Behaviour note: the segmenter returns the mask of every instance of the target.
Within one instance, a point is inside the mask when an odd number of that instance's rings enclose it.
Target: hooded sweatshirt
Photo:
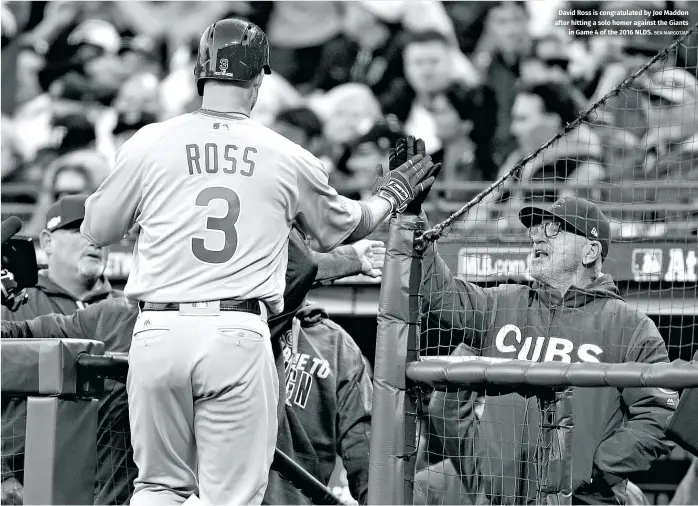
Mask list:
[[[665,344],[655,325],[648,317],[624,302],[610,276],[604,274],[584,288],[572,286],[565,295],[548,286],[506,285],[487,289],[455,278],[433,247],[425,253],[423,271],[425,294],[422,311],[425,316],[423,330],[429,347],[438,344],[452,350],[460,344],[470,347],[485,360],[496,361],[512,360],[605,363],[637,362],[650,363],[669,362]],[[575,429],[571,431],[573,488],[578,499],[589,496],[602,500],[613,497],[612,487],[634,472],[647,470],[656,459],[669,453],[673,446],[665,437],[668,416],[675,410],[678,400],[677,392],[656,388],[574,388],[569,405]],[[484,409],[476,427],[472,451],[484,491],[490,500],[502,504],[536,501],[535,451],[540,423],[536,397],[527,399],[517,394],[485,396]]]
[[[291,330],[287,332],[283,341],[283,352],[286,370],[285,415],[280,422],[276,446],[326,486],[336,465],[336,455],[340,456],[346,469],[350,490],[354,498],[364,504],[368,486],[368,465],[372,396],[372,384],[366,370],[361,351],[348,333],[330,319],[324,309],[310,304],[298,311]],[[312,504],[300,491],[271,470],[263,504]]]

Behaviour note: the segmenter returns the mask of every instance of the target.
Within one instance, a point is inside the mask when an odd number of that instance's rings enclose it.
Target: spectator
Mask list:
[[[381,110],[379,102],[366,85],[349,83],[335,87],[323,96],[310,103],[310,107],[316,112],[323,122],[323,132],[334,160],[338,160],[348,146],[352,143],[376,121],[381,118]]]
[[[493,2],[483,1],[477,2],[444,2],[445,8],[454,25],[457,41],[460,49],[466,56],[471,56],[475,50],[479,41],[485,30],[485,22],[488,10],[492,8]]]
[[[117,94],[111,106],[121,115],[126,116],[128,120],[133,121],[140,116],[144,114],[151,116],[155,118],[159,118],[162,110],[160,101],[159,90],[160,83],[158,78],[154,73],[140,72],[132,75],[124,81]]]
[[[435,120],[437,135],[444,148],[432,155],[433,163],[442,163],[443,167],[439,179],[447,185],[452,182],[492,182],[498,172],[492,157],[494,131],[496,127],[496,100],[491,89],[487,87],[469,88],[460,83],[453,83],[444,94],[438,96],[432,103],[431,110]],[[440,196],[452,201],[467,202],[480,191],[453,190],[441,192]]]
[[[533,201],[553,201],[560,197],[573,195],[584,196],[593,195],[596,201],[600,196],[597,191],[590,191],[582,188],[575,190],[573,185],[587,185],[605,178],[605,169],[601,162],[601,146],[598,137],[587,124],[581,123],[562,138],[544,150],[521,169],[520,180],[524,182],[570,183],[564,190],[520,190],[512,179],[488,196],[467,215],[464,227],[468,229],[488,224],[494,204],[507,202],[510,211],[518,209],[521,203]],[[577,104],[565,85],[557,83],[534,83],[521,86],[516,92],[512,115],[511,131],[518,147],[500,168],[499,176],[506,174],[526,156],[539,148],[546,142],[554,137],[580,114]],[[505,211],[500,217],[499,227],[503,229],[521,230],[517,219],[511,219]]]
[[[635,188],[627,182],[643,181],[690,182],[698,181],[698,92],[698,82],[690,73],[678,68],[664,68],[655,70],[640,78],[637,85],[647,103],[647,133],[638,144],[643,150],[638,149],[622,162],[621,171],[614,174],[613,181],[619,183],[620,192],[614,191],[607,193],[606,198],[621,202],[652,203],[690,204],[698,202],[698,194],[694,188],[677,186],[672,188]],[[668,210],[661,211],[623,213],[623,228],[618,232],[625,238],[640,236],[651,237],[664,235],[668,226],[680,226],[692,218],[689,211]],[[646,223],[638,223],[638,218],[643,218]]]
[[[2,141],[2,146],[0,153],[2,160],[0,166],[2,173],[2,181],[4,182],[11,177],[20,164],[20,155],[17,148],[17,142],[15,138],[14,127],[10,118],[4,115],[2,117],[2,126],[0,130]]]
[[[152,74],[159,77],[161,70],[160,64],[157,58],[158,51],[155,45],[155,41],[145,35],[138,35],[134,37],[123,38],[119,52],[120,64],[120,73],[126,76],[132,76],[138,74]]]
[[[322,125],[321,121],[313,111],[306,107],[300,107],[283,110],[276,118],[272,127],[276,132],[299,145],[317,156],[321,155],[323,150]]]
[[[29,300],[14,313],[2,307],[2,321],[20,321],[54,313],[69,315],[87,305],[106,299],[120,296],[120,292],[114,291],[109,282],[103,275],[107,263],[108,250],[95,248],[86,241],[78,231],[84,216],[84,205],[87,195],[79,195],[61,199],[49,209],[44,229],[41,233],[41,245],[48,258],[48,269],[39,272],[39,281],[35,287],[27,289]],[[3,481],[12,478],[23,485],[24,438],[26,417],[26,404],[24,400],[14,398],[2,399],[2,433],[15,436],[2,438],[3,468],[13,470],[12,474],[3,476]]]
[[[528,27],[528,17],[524,2],[516,1],[497,2],[488,12],[485,24],[485,31],[474,54],[475,63],[484,73],[483,82],[493,88],[497,101],[497,129],[494,142],[495,150],[495,162],[500,165],[515,147],[515,141],[510,132],[512,107],[515,99],[515,85],[519,78],[523,59],[529,55],[531,48],[531,39]]]
[[[96,117],[94,130],[96,138],[96,150],[108,160],[112,160],[118,148],[140,128],[161,119],[163,115],[158,77],[151,73],[137,73],[126,79],[120,88],[110,108],[96,113]]]
[[[34,215],[26,228],[25,234],[30,237],[37,237],[45,222],[48,210],[53,206],[58,199],[65,195],[81,193],[89,194],[95,191],[106,177],[109,171],[106,160],[102,156],[91,150],[78,150],[60,157],[53,161],[46,170]]]
[[[394,122],[380,120],[371,127],[365,134],[360,137],[348,148],[331,177],[331,183],[341,194],[354,199],[363,199],[371,196],[376,175],[376,166],[380,164],[387,169],[389,161],[388,157],[390,147],[394,146],[397,141],[402,135]]]
[[[380,96],[388,90],[393,81],[402,77],[402,48],[404,36],[401,30],[402,10],[398,2],[347,2],[344,23],[344,32],[350,40],[347,56],[343,54],[329,55],[327,82],[336,85],[346,82],[356,82],[368,85],[376,96]]]
[[[423,138],[430,154],[442,148],[435,132],[434,119],[430,111],[431,101],[457,79],[473,86],[478,80],[466,58],[456,50],[448,37],[438,30],[429,29],[412,33],[407,39],[403,53],[404,72],[405,80],[396,80],[388,92],[380,98],[385,115],[394,115],[404,126],[406,133]],[[460,65],[461,73],[457,72]]]
[[[303,93],[310,91],[315,85],[323,89],[330,89],[333,85],[325,82],[325,62],[328,56],[334,58],[346,54],[348,44],[342,35],[344,10],[345,6],[344,2],[334,2],[316,3],[297,1],[270,2],[271,8],[267,26],[262,25],[268,36],[271,48],[270,55],[272,69],[280,74]]]
[[[18,51],[15,74],[16,80],[15,107],[20,107],[42,94],[42,90],[38,78],[38,74],[44,63],[43,58],[31,49],[21,46]]]
[[[19,66],[19,55],[22,51],[21,35],[28,27],[32,11],[34,7],[31,2],[10,2],[3,0],[0,5],[2,12],[0,19],[0,33],[2,41],[2,58],[0,72],[0,76],[2,84],[2,114],[13,115],[16,104],[18,90],[21,86],[16,77]]]
[[[261,123],[266,126],[271,127],[276,117],[286,109],[292,109],[304,106],[304,99],[298,91],[279,74],[272,71],[272,74],[266,75],[261,85],[257,102],[254,109],[251,114],[251,118]],[[190,67],[186,70],[190,71]]]

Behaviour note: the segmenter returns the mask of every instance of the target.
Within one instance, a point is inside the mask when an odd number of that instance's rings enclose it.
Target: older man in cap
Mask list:
[[[528,230],[532,244],[530,271],[533,285],[502,285],[486,289],[455,277],[432,246],[426,251],[423,264],[425,329],[430,347],[433,340],[452,349],[465,346],[474,354],[491,361],[516,360],[575,363],[668,362],[667,350],[658,330],[650,319],[622,299],[611,277],[601,272],[611,246],[609,221],[595,204],[584,199],[570,197],[557,200],[549,207],[527,206],[520,211],[519,218]],[[634,472],[647,470],[658,458],[669,453],[673,445],[664,436],[667,420],[678,402],[677,392],[655,388],[579,388],[572,391],[570,398],[574,428],[571,434],[571,468],[575,504],[603,504],[626,500],[628,479]],[[459,454],[450,456],[464,484],[487,503],[516,504],[536,500],[538,478],[536,459],[541,422],[536,399],[516,394],[490,395],[486,391],[483,406],[471,412],[472,423],[461,432]],[[479,503],[478,497],[469,497],[465,503]]]

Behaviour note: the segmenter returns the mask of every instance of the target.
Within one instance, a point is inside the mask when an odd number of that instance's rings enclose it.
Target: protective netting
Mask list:
[[[519,504],[533,501],[538,504],[546,503],[547,493],[557,491],[556,483],[549,483],[564,470],[565,462],[560,460],[564,443],[560,438],[558,430],[547,430],[556,426],[558,414],[555,408],[553,392],[549,397],[530,398],[516,405],[510,397],[493,395],[488,397],[489,407],[502,407],[512,411],[511,423],[482,420],[484,398],[488,393],[487,388],[479,391],[436,392],[431,393],[430,410],[435,415],[424,418],[421,436],[431,458],[417,467],[414,486],[414,504],[492,504],[490,497],[497,497],[497,502],[507,504]]]
[[[616,77],[583,108],[565,86],[548,82],[525,83],[517,95],[512,114],[512,131],[520,146],[501,166],[499,180],[468,203],[456,200],[425,209],[432,225],[447,211],[454,213],[425,233],[419,359],[556,362],[654,362],[669,359],[691,360],[696,350],[698,162],[698,68],[685,63],[696,60],[695,28],[651,59],[608,72]],[[544,397],[470,390],[438,391],[422,388],[416,473],[414,480],[415,504],[539,503],[551,483],[559,483],[560,473],[571,473],[572,457],[563,450],[579,424],[593,424],[592,416],[606,416],[598,412],[567,418],[570,412],[561,408],[561,398],[549,403]],[[677,450],[649,470],[634,477],[625,493],[633,500],[639,500],[637,485],[655,500],[671,497],[671,491],[687,466],[684,452]],[[541,226],[527,229],[518,213],[527,206],[538,205],[550,209],[568,213],[560,219],[544,216]],[[610,243],[607,247],[593,210],[565,206],[577,196],[595,203],[610,221]],[[538,149],[526,147],[558,120],[561,131],[550,140],[538,139]],[[449,190],[484,190],[487,185],[449,183]],[[606,400],[605,394],[580,393],[588,397],[590,410]],[[593,260],[599,252],[604,256],[602,265]],[[573,110],[584,111],[563,121]]]
[[[26,427],[26,403],[22,398],[3,396],[2,401],[2,430],[1,434],[2,454],[2,479],[5,488],[14,491],[18,488],[17,485],[23,483],[24,467],[24,443]]]
[[[111,380],[105,380],[105,386],[106,394],[101,398],[98,424],[96,484],[95,493],[95,504],[126,504],[134,489],[133,483],[137,475],[137,469],[133,460],[133,450],[131,445],[127,398],[125,385],[119,381]]]

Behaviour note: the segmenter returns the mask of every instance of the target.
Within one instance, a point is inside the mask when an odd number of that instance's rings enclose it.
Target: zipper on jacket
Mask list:
[[[561,302],[560,304],[557,304],[550,306],[550,316],[548,330],[547,335],[548,333],[548,338],[552,337],[551,334],[554,321],[557,311],[557,309],[561,306]]]

